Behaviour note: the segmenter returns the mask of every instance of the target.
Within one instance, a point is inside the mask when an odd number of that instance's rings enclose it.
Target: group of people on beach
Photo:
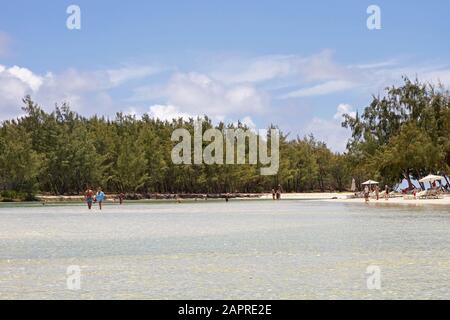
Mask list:
[[[277,188],[275,189],[274,187],[272,190],[272,194],[273,200],[279,200],[281,199],[282,189],[281,185],[279,184]]]
[[[371,192],[372,193],[376,194],[375,195],[376,200],[379,200],[380,196],[380,189],[378,185],[374,185],[373,187],[369,187],[367,184],[364,189],[364,194],[365,202],[369,202]],[[385,200],[388,200],[389,198],[389,189],[388,185],[385,185],[384,195]]]

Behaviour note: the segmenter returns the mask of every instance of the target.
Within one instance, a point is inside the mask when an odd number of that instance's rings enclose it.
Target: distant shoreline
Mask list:
[[[272,199],[272,193],[219,193],[217,194],[213,193],[209,194],[201,193],[181,193],[179,194],[126,194],[124,201],[167,200],[171,201],[186,200],[217,200],[236,199],[258,199],[265,200]],[[282,199],[299,200],[324,200],[336,198],[340,198],[344,199],[353,193],[345,192],[340,193],[336,192],[311,192],[309,193],[286,193],[282,194]],[[38,202],[80,202],[84,201],[84,195],[40,195],[36,195],[35,197]],[[118,202],[118,194],[106,194],[106,202]]]
[[[272,193],[231,193],[229,194],[153,194],[144,196],[140,194],[128,194],[124,202],[134,202],[157,201],[165,202],[202,201],[212,200],[215,201],[235,200],[272,200]],[[309,193],[283,193],[280,200],[297,200],[324,201],[332,203],[365,204],[364,198],[352,198],[353,193],[349,192],[311,192]],[[383,197],[378,200],[372,198],[366,205],[387,205],[391,204],[410,205],[450,205],[450,195],[444,195],[439,199],[414,199],[410,197],[405,197],[398,195],[386,201]],[[58,196],[52,195],[35,195],[36,200],[35,203],[83,203],[85,198],[81,195],[62,195]],[[107,194],[106,203],[119,203],[117,194]],[[2,202],[3,203],[25,203],[28,201],[18,201]]]
[[[239,200],[272,200],[272,193],[231,193],[229,194],[155,194],[145,197],[141,195],[132,195],[127,197],[126,201],[135,200],[149,201],[152,200],[182,201],[203,200],[225,200],[227,196],[230,200],[234,199]],[[283,193],[280,200],[317,200],[340,203],[365,203],[364,198],[351,198],[353,192],[310,192],[306,193]],[[380,205],[394,204],[417,205],[433,204],[438,205],[450,205],[450,195],[443,196],[441,199],[417,199],[405,198],[399,195],[386,201],[383,197],[379,200],[371,199],[367,205],[381,204]],[[75,202],[84,201],[83,196],[37,196],[40,201],[51,202]],[[107,202],[118,202],[116,194],[107,195]]]
[[[222,199],[229,198],[227,199],[240,198],[238,199],[258,198],[264,194],[246,193],[222,194],[191,194],[125,194],[124,201],[151,200],[189,200],[218,199]],[[73,202],[84,201],[84,196],[82,195],[69,196],[63,195],[59,196],[49,195],[37,195],[36,198],[39,201],[66,202]],[[119,198],[119,194],[106,194],[106,202],[117,202]]]

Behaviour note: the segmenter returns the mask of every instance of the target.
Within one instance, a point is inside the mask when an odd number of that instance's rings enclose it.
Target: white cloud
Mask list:
[[[139,67],[135,66],[104,70],[82,71],[72,68],[59,73],[48,72],[44,75],[39,75],[26,68],[18,66],[7,67],[0,64],[0,119],[15,117],[21,114],[21,99],[26,95],[31,95],[36,102],[45,107],[53,108],[54,103],[69,102],[73,109],[85,115],[99,114],[104,115],[113,114],[121,108],[120,102],[113,100],[110,95],[110,91],[129,81],[136,79],[141,79],[156,73],[159,69],[147,66]]]
[[[111,85],[117,86],[127,81],[137,79],[144,78],[157,73],[161,70],[151,66],[130,66],[128,67],[123,67],[123,68],[107,70],[106,73],[108,74]]]
[[[382,93],[387,86],[400,85],[403,83],[402,77],[406,76],[412,79],[418,77],[420,81],[425,81],[436,84],[441,82],[446,88],[450,88],[450,68],[446,65],[421,64],[413,65],[400,65],[396,60],[393,59],[389,60],[365,64],[341,66],[341,72],[330,73],[332,79],[309,85],[304,85],[297,89],[278,96],[280,99],[293,98],[300,98],[313,96],[328,95],[353,90],[357,90],[361,93],[367,94],[368,98],[372,94]]]
[[[190,114],[180,111],[179,107],[172,105],[161,105],[157,104],[151,106],[148,113],[150,117],[156,118],[165,121],[165,120],[170,121],[181,118],[187,122],[190,118],[196,119],[198,117],[203,117],[203,114]],[[253,120],[250,116],[246,116],[239,120],[240,123],[246,126],[251,130],[256,131],[257,127]],[[127,115],[128,114],[139,116],[141,115],[132,107],[128,109]],[[226,120],[222,117],[212,117],[212,119],[215,123]],[[237,127],[238,120],[232,123]]]
[[[253,120],[250,116],[246,116],[239,120],[239,122],[242,124],[247,127],[251,130],[255,132],[257,131],[257,127]],[[238,125],[238,121],[235,122],[233,123],[236,128]]]
[[[341,123],[344,119],[343,115],[347,114],[354,118],[355,116],[356,118],[356,112],[354,111],[353,110],[352,106],[348,104],[339,104],[337,108],[337,110],[333,118],[336,120],[341,121]]]
[[[141,118],[141,115],[136,107],[128,107],[122,112],[126,115],[135,116],[137,118]]]
[[[355,68],[360,69],[376,69],[386,67],[394,66],[399,63],[398,62],[396,59],[390,59],[390,60],[372,63],[364,64],[360,64],[355,66]],[[353,66],[348,66],[351,67]]]
[[[237,58],[223,59],[212,65],[211,78],[226,84],[251,84],[258,87],[263,87],[268,91],[289,88],[290,92],[276,95],[281,99],[290,98],[298,98],[321,95],[327,95],[352,89],[356,87],[378,87],[371,75],[378,70],[393,70],[389,68],[397,65],[397,60],[392,59],[384,61],[357,65],[350,65],[340,64],[335,61],[331,50],[326,50],[309,56],[291,55],[271,55],[247,58]],[[299,89],[292,90],[293,86]]]
[[[220,61],[219,66],[214,66],[215,70],[212,74],[213,77],[226,83],[255,83],[284,78],[293,78],[296,82],[321,81],[328,80],[345,76],[347,72],[345,68],[336,64],[333,60],[333,52],[329,50],[325,50],[319,53],[310,56],[290,55],[270,55],[243,59],[235,58],[230,61]]]
[[[5,70],[4,72],[8,72],[11,75],[15,77],[25,83],[31,90],[35,92],[39,89],[43,82],[43,78],[37,75],[36,75],[28,69],[27,68],[23,68],[16,66],[14,66],[10,68]]]
[[[394,65],[390,67],[384,67],[369,69],[363,69],[359,70],[355,69],[355,74],[358,75],[358,83],[361,83],[360,87],[370,94],[383,94],[384,89],[388,86],[394,85],[398,86],[403,84],[402,76],[406,76],[412,80],[413,80],[417,77],[421,82],[427,82],[435,84],[441,83],[448,89],[450,89],[450,69],[448,65],[420,64],[414,65]]]
[[[172,76],[168,83],[158,92],[158,97],[165,100],[163,104],[168,105],[177,106],[181,112],[188,114],[201,115],[207,115],[217,119],[224,118],[228,116],[241,115],[251,113],[261,113],[265,111],[269,103],[268,97],[264,92],[259,90],[254,86],[245,84],[233,85],[228,85],[213,79],[207,75],[194,72],[189,73],[178,73]]]
[[[316,139],[326,142],[331,149],[336,152],[345,152],[347,143],[351,135],[350,131],[347,129],[342,127],[341,124],[343,120],[343,115],[347,113],[352,116],[356,114],[351,106],[347,104],[339,104],[337,108],[334,116],[330,119],[325,119],[317,117],[314,117],[310,123],[305,129],[305,132],[310,133],[314,135]]]
[[[157,118],[164,121],[166,120],[170,121],[174,119],[184,118],[182,119],[187,120],[190,118],[195,118],[195,116],[190,115],[186,113],[181,112],[176,106],[170,105],[154,105],[149,108],[149,115],[152,117]]]
[[[215,78],[226,83],[241,83],[252,82],[250,83],[260,82],[273,79],[274,78],[286,76],[294,72],[294,65],[301,63],[302,58],[294,56],[272,55],[274,56],[266,56],[249,59],[225,62],[220,66],[216,66],[218,70],[214,71],[212,75]]]
[[[329,81],[310,87],[308,87],[293,91],[289,93],[282,96],[281,98],[295,98],[313,96],[324,95],[348,90],[354,88],[357,84],[349,81],[341,80],[332,80],[334,81]]]
[[[44,81],[41,76],[35,74],[28,69],[15,66],[8,68],[6,66],[0,65],[0,120],[17,116],[22,113],[21,109],[21,100],[25,95],[34,93],[38,91]]]
[[[422,80],[431,82],[435,84],[441,83],[443,85],[447,88],[450,88],[450,69],[442,69],[440,70],[436,70],[425,72],[423,72],[421,78]]]
[[[81,71],[71,68],[59,74],[48,73],[45,85],[47,87],[56,88],[60,91],[71,92],[95,92],[95,91],[112,89],[121,85],[128,81],[143,78],[152,75],[158,72],[156,68],[144,66],[142,67],[129,67],[125,68],[101,70],[87,71]]]
[[[251,117],[248,116],[244,117],[241,121],[242,123],[251,129],[256,130],[256,125],[252,119]]]
[[[8,118],[17,114],[20,110],[21,99],[31,90],[23,82],[16,78],[9,76],[0,73],[0,118]]]

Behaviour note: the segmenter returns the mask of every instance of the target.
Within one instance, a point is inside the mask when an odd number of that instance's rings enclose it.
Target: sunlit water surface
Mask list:
[[[308,201],[236,201],[224,202],[201,201],[189,203],[172,203],[107,205],[101,214],[98,209],[90,213],[84,206],[73,205],[57,206],[0,206],[0,299],[287,299],[367,299],[450,298],[450,213],[448,207],[374,206]],[[81,267],[81,288],[77,291],[67,289],[67,268],[72,265]],[[366,281],[371,275],[366,273],[368,266],[380,267],[381,290],[370,290]]]

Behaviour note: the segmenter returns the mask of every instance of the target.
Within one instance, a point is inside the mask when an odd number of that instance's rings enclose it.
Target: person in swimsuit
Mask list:
[[[98,190],[95,196],[96,203],[97,201],[99,205],[99,209],[102,210],[102,203],[105,198],[105,194],[102,192],[101,188],[98,188]]]
[[[120,193],[119,196],[118,195],[120,205],[124,204],[123,203],[123,200],[125,197],[124,193]]]
[[[279,184],[277,189],[276,192],[276,199],[279,200],[281,199],[282,189],[281,184]]]
[[[91,210],[93,201],[94,199],[94,192],[88,187],[86,191],[85,192],[85,200],[88,206],[88,209]]]
[[[368,186],[366,185],[364,189],[364,194],[365,202],[368,203],[369,201],[370,190]]]

